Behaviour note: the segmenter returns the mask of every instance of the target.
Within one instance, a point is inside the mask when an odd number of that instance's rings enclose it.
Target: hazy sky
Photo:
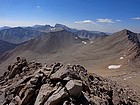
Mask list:
[[[57,23],[65,24],[66,25],[70,27],[81,29],[94,30],[110,32],[114,32],[126,28],[136,32],[140,32],[140,0],[0,0],[0,26],[28,26],[38,24],[48,24],[53,25]]]

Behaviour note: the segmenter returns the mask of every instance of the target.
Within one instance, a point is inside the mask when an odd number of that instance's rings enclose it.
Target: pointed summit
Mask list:
[[[128,36],[128,39],[134,43],[138,44],[140,47],[140,42],[138,36],[138,34],[126,29],[122,31],[124,31]]]
[[[127,29],[124,29],[116,33],[122,33],[126,35],[128,35],[128,33],[133,33],[133,32]]]
[[[138,34],[131,31],[127,29],[123,29],[123,30],[113,34],[118,36],[116,37],[121,37],[122,39],[126,37],[127,35],[127,39],[134,43],[138,44],[139,46],[140,44],[139,35]]]

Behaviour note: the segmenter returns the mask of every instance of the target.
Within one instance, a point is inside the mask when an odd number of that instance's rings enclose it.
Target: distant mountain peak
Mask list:
[[[122,33],[122,32],[126,34],[129,32],[133,32],[127,29],[124,29],[120,31],[118,31]]]
[[[8,42],[17,44],[27,41],[43,34],[44,34],[44,33],[37,30],[32,30],[29,28],[18,27],[14,27],[12,28],[0,30],[0,40],[3,40]]]
[[[139,35],[138,34],[131,31],[127,29],[123,29],[123,30],[116,33],[126,36],[127,35],[128,36],[128,40],[129,40],[134,43],[138,44],[140,47],[140,42]]]
[[[128,39],[134,43],[137,43],[139,46],[140,48],[140,42],[138,36],[138,34],[133,32],[129,30],[125,30],[127,35],[128,35]]]
[[[35,25],[31,27],[36,28],[37,28],[45,25]]]
[[[0,30],[12,28],[8,26],[2,26],[4,27],[0,27]]]
[[[58,26],[62,26],[66,27],[68,26],[58,23],[57,24],[56,22],[55,27]]]
[[[56,23],[58,24],[55,24],[55,26],[47,25],[49,24],[43,25],[35,25],[31,27],[13,27],[8,29],[2,30],[0,32],[0,39],[13,43],[20,43],[36,37],[36,36],[43,35],[40,33],[58,32],[56,31],[64,30],[74,34],[75,35],[76,35],[81,38],[95,39],[95,38],[107,36],[109,34],[101,32],[97,31],[96,31],[80,30],[72,28],[67,27],[66,25],[60,24]]]
[[[70,28],[65,25],[60,24],[56,23],[58,24],[54,24],[56,25],[53,27],[58,28],[66,29],[67,27],[67,29]]]
[[[20,29],[24,30],[24,28],[19,26],[17,27],[13,27],[6,30],[11,30],[18,29],[16,30]]]

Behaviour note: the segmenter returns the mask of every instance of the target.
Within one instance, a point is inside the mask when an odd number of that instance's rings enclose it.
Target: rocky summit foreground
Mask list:
[[[55,63],[50,65],[46,64],[42,65],[41,63],[35,62],[27,62],[26,59],[22,59],[19,57],[17,57],[17,61],[13,65],[9,65],[9,66],[7,70],[1,78],[0,76],[0,104],[3,105],[136,105],[140,104],[139,101],[138,97],[136,92],[135,92],[127,86],[125,87],[121,86],[115,82],[112,81],[92,73],[92,74],[88,73],[86,69],[83,66],[79,65],[64,65],[60,63]]]

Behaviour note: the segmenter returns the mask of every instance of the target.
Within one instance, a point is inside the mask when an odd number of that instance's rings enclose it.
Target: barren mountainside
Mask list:
[[[139,101],[138,97],[135,92],[133,93],[127,91],[132,91],[131,88],[133,88],[139,95],[140,88],[140,84],[139,80],[140,70],[139,72],[140,66],[140,56],[139,35],[130,31],[125,29],[121,31],[117,32],[112,35],[108,36],[101,36],[97,38],[91,40],[87,39],[83,39],[72,33],[64,30],[53,32],[47,33],[41,36],[39,36],[20,45],[13,50],[6,54],[6,56],[1,56],[4,60],[0,66],[1,70],[0,73],[9,78],[8,81],[4,79],[6,77],[1,77],[2,87],[0,88],[4,91],[2,93],[6,92],[8,94],[7,88],[5,88],[6,84],[14,83],[17,88],[10,87],[14,92],[9,95],[10,96],[14,94],[13,98],[20,103],[29,103],[28,96],[28,91],[23,93],[22,89],[26,88],[26,84],[30,84],[34,86],[38,91],[35,95],[36,99],[33,99],[31,105],[39,102],[40,97],[44,97],[42,95],[43,89],[48,89],[57,88],[56,90],[52,90],[49,96],[46,95],[48,91],[45,94],[47,98],[42,101],[41,102],[47,105],[50,104],[59,103],[61,104],[66,102],[69,103],[77,103],[76,105],[80,104],[78,100],[79,98],[82,99],[81,104],[86,105],[88,103],[97,102],[96,105],[103,103],[109,103],[109,105],[117,105],[118,102],[127,104],[130,103],[136,105]],[[29,62],[27,68],[23,68],[19,70],[21,72],[15,72],[18,70],[13,68],[9,71],[5,73],[9,64],[14,64],[20,65],[20,63],[14,63],[16,57],[26,57]],[[69,82],[73,84],[74,87],[70,87],[73,89],[79,89],[81,85],[83,90],[83,86],[93,86],[93,90],[90,88],[91,93],[86,93],[85,90],[78,91],[79,96],[78,98],[76,94],[76,99],[68,94],[73,94],[75,97],[75,94],[69,92],[74,90],[69,90]],[[85,75],[88,72],[103,76],[104,77],[99,77],[94,75],[90,76],[88,73],[87,77],[88,76],[93,79],[93,85],[87,82],[86,79],[82,80],[82,84],[84,80],[86,84],[82,85],[77,76]],[[44,72],[50,73],[45,76],[47,80],[52,81],[47,84],[43,82],[38,82],[41,84],[33,84],[32,80],[38,81],[36,74],[36,69],[39,74],[39,78],[44,79]],[[78,66],[70,66],[70,69],[67,68],[69,66],[55,70],[53,65],[49,66],[48,65],[55,62],[61,62],[65,65],[76,65]],[[63,71],[67,70],[68,69],[68,73],[71,78],[71,73],[75,74],[74,77],[66,82],[64,78],[50,78],[53,77],[62,77]],[[82,65],[87,69],[84,74],[78,74],[84,68],[78,65]],[[109,87],[105,92],[103,85],[103,84],[107,82]],[[42,67],[42,65],[48,64],[44,67],[52,67],[51,71]],[[19,78],[25,78],[22,82],[19,81],[17,86],[16,82]],[[24,86],[16,93],[15,94],[16,89],[20,87],[20,86]],[[132,96],[136,95],[136,97],[127,98],[129,92],[131,97]],[[33,93],[37,90],[31,88]],[[10,99],[9,104],[15,100]],[[109,82],[114,80],[118,83],[113,82]],[[66,76],[66,80],[70,78],[65,75]],[[61,94],[62,93],[59,97],[59,90]],[[41,64],[37,62],[43,62]],[[27,78],[24,77],[26,74]],[[24,85],[21,83],[26,83]],[[111,94],[113,90],[113,95]],[[63,90],[66,89],[66,92]],[[80,77],[81,79],[84,77]],[[105,79],[105,77],[109,79]],[[112,89],[110,92],[110,88]],[[102,93],[103,91],[104,95]]]
[[[114,35],[103,37],[105,36],[101,36],[96,39],[94,39],[90,41],[87,39],[82,39],[71,33],[67,31],[61,30],[63,31],[52,32],[48,33],[31,40],[24,44],[17,47],[14,51],[9,53],[11,57],[15,55],[18,56],[29,56],[28,59],[32,60],[39,59],[43,61],[43,57],[47,58],[49,63],[50,58],[51,60],[52,61],[58,59],[61,61],[67,60],[71,62],[72,61],[79,62],[83,64],[84,64],[85,59],[91,59],[91,64],[95,59],[97,63],[99,59],[106,58],[108,62],[108,58],[110,58],[110,61],[116,57],[127,56],[123,60],[126,62],[132,61],[136,59],[139,59],[139,42],[138,35],[128,30],[123,30],[119,32],[112,34]],[[38,55],[40,56],[35,56]]]

